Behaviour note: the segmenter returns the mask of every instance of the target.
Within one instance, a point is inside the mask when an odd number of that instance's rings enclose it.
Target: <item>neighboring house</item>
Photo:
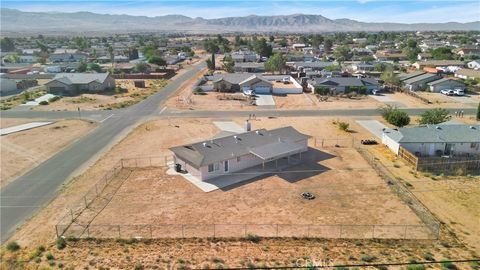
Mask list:
[[[425,52],[421,52],[423,53],[419,53],[417,56],[417,59],[420,61],[426,61],[432,59],[432,57],[431,53]]]
[[[419,46],[420,50],[421,48],[422,52],[424,52],[430,49],[433,49],[445,46],[445,42],[441,41],[433,40],[424,40]]]
[[[389,147],[397,155],[401,146],[402,147],[417,156],[451,156],[474,155],[480,155],[480,125],[471,125],[451,123],[444,123],[437,125],[424,125],[410,128],[384,129],[382,136],[382,143]]]
[[[360,63],[354,63],[350,65],[350,69],[354,72],[364,73],[366,72],[370,72],[375,70],[375,66],[373,64],[369,63],[362,62]]]
[[[315,71],[320,71],[329,66],[335,65],[334,64],[334,62],[324,62],[318,61],[312,62],[296,61],[298,62],[293,62],[288,64],[293,67],[294,70],[300,71],[304,70]]]
[[[127,56],[119,55],[114,55],[114,62],[117,63],[125,63],[129,62],[129,58]],[[102,57],[98,57],[96,60],[101,63],[107,63],[111,62],[111,58],[108,56],[100,56]]]
[[[235,63],[250,62],[256,62],[257,60],[257,55],[255,52],[249,51],[236,51],[238,52],[233,52],[231,55],[232,58]]]
[[[73,62],[86,61],[88,56],[88,54],[79,51],[74,49],[57,49],[54,53],[50,54],[49,59],[52,62]]]
[[[403,73],[399,74],[398,78],[403,82],[404,81],[415,77],[418,76],[425,74],[427,72],[421,71],[413,71],[415,72],[407,73]]]
[[[309,54],[300,54],[290,53],[285,55],[285,58],[287,62],[312,62],[316,60],[316,59],[313,55]]]
[[[455,73],[455,77],[457,77],[463,79],[480,79],[480,70],[466,69],[461,69],[456,72]]]
[[[38,61],[38,57],[33,55],[20,55],[19,58],[19,62],[22,63],[37,63]]]
[[[400,50],[393,49],[389,49],[387,50],[378,51],[372,56],[378,61],[402,61],[407,59],[407,56]]]
[[[358,44],[361,43],[365,43],[367,42],[367,38],[353,38],[352,40],[353,42]]]
[[[467,63],[467,67],[471,69],[480,69],[480,62],[479,60],[475,60]]]
[[[269,163],[274,163],[281,159],[287,159],[290,164],[290,159],[301,160],[301,153],[308,151],[308,140],[310,136],[300,133],[291,126],[271,130],[261,129],[191,144],[174,147],[169,149],[174,153],[175,163],[181,165],[183,170],[203,181],[224,175],[240,171],[257,166]]]
[[[315,78],[312,80],[308,81],[308,87],[313,93],[316,86],[321,86],[329,88],[333,94],[344,93],[350,87],[365,87],[367,93],[371,93],[373,90],[377,90],[379,87],[379,83],[375,79],[367,78],[342,77],[341,77],[336,78]]]
[[[272,93],[283,94],[298,94],[303,92],[302,86],[289,75],[262,75],[251,73],[228,73],[224,74],[215,74],[207,78],[212,81],[214,91],[236,92],[246,90],[254,90],[258,94],[268,94]],[[281,81],[285,78],[288,78],[289,84],[285,84]]]
[[[234,71],[237,72],[243,72],[256,73],[260,73],[265,72],[265,67],[263,61],[262,63],[250,62],[235,62]]]
[[[465,66],[463,61],[455,60],[429,60],[427,61],[422,61],[414,63],[412,66],[419,70],[423,69],[425,67],[446,67],[450,66],[461,67]]]
[[[427,83],[431,92],[440,92],[441,90],[448,89],[459,89],[457,88],[465,89],[465,84],[460,80],[456,80],[447,78],[444,78],[437,80]]]
[[[457,54],[462,57],[473,57],[471,56],[479,57],[480,55],[480,48],[462,48],[457,51]]]
[[[49,93],[57,95],[71,96],[86,92],[101,92],[115,87],[115,79],[108,73],[60,73],[55,76],[51,81],[45,84]]]
[[[427,84],[430,82],[441,79],[441,76],[436,74],[428,73],[426,73],[421,75],[402,80],[406,89],[413,91],[425,90],[427,88]]]
[[[292,49],[301,51],[302,49],[303,51],[303,48],[307,47],[306,44],[300,43],[296,43],[292,45]]]

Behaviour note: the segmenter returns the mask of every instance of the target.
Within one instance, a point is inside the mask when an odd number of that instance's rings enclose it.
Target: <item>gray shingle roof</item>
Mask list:
[[[408,73],[403,73],[399,75],[399,79],[402,81],[404,81],[412,78],[418,76],[425,74],[427,72],[421,71],[414,71],[416,72]]]
[[[169,148],[178,157],[193,166],[198,168],[210,164],[234,158],[245,155],[250,154],[252,149],[267,145],[276,144],[280,140],[284,142],[298,142],[310,137],[299,132],[292,127],[288,126],[271,130],[262,129],[224,137],[191,144]],[[273,148],[268,151],[276,151]]]
[[[464,83],[458,80],[454,80],[449,78],[441,78],[443,79],[436,80],[429,83],[427,84],[430,85],[437,85],[442,83],[449,82],[455,83],[460,86],[460,85],[464,85]]]
[[[412,78],[404,80],[405,85],[406,84],[410,84],[425,80],[429,79],[434,80],[434,79],[439,77],[437,76],[439,75],[429,73],[423,74],[422,75],[416,76]]]
[[[87,84],[96,81],[100,83],[103,83],[109,75],[109,73],[59,73],[52,79],[59,81],[68,85],[73,84]]]
[[[448,124],[428,125],[408,128],[388,129],[384,130],[384,133],[395,141],[401,143],[465,143],[480,142],[480,125],[467,125],[463,124],[447,123]]]
[[[375,80],[370,78],[360,79],[352,77],[335,77],[333,78],[315,78],[313,84],[318,85],[333,85],[331,84],[338,86],[357,86],[374,85],[378,85],[378,82]]]

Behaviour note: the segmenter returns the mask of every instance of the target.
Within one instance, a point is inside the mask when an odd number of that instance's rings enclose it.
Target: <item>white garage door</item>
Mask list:
[[[269,87],[256,87],[255,89],[255,93],[260,94],[266,94],[271,93],[271,88]]]

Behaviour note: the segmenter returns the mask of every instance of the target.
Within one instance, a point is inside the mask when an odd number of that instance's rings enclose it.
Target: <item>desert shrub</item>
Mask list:
[[[49,102],[54,102],[59,100],[60,98],[61,100],[61,96],[55,96],[51,98],[50,97]]]
[[[53,255],[49,252],[46,254],[46,259],[49,260],[54,260],[55,259]]]
[[[407,125],[410,123],[410,119],[409,115],[405,112],[399,110],[395,110],[391,112],[386,120],[391,124],[396,126],[398,127],[402,127]]]
[[[16,242],[15,241],[11,241],[7,243],[6,248],[9,251],[14,252],[20,249],[20,245]]]
[[[41,257],[35,257],[34,260],[35,263],[40,263],[41,261]]]
[[[448,261],[444,261],[442,262],[441,263],[441,268],[444,270],[453,270],[457,269],[457,266],[453,263]]]
[[[202,88],[198,86],[196,87],[192,90],[193,93],[197,95],[199,94],[203,94],[204,92]]]
[[[337,125],[339,125],[339,129],[343,131],[348,131],[349,127],[349,123],[343,122],[341,122]]]
[[[423,256],[424,259],[428,261],[433,261],[435,260],[433,256],[434,255],[429,252],[426,252]]]
[[[362,255],[360,259],[361,261],[366,262],[371,262],[375,260],[377,258],[373,255],[367,254],[363,255]]]
[[[449,119],[448,114],[449,114],[448,110],[441,108],[434,108],[436,109],[429,110],[424,112],[421,116],[420,121],[419,119],[420,124],[438,124],[446,121]]]
[[[425,266],[421,264],[410,264],[406,266],[406,270],[425,270]]]
[[[66,242],[64,238],[60,237],[58,237],[56,241],[56,247],[61,250],[62,248],[63,250],[66,246]]]
[[[315,86],[314,90],[316,94],[323,95],[328,95],[330,91],[331,90],[327,87],[323,86]]]
[[[136,263],[134,267],[135,270],[143,270],[144,268],[142,264],[140,263]]]
[[[248,234],[245,238],[245,239],[254,243],[259,243],[261,240],[262,239],[258,236],[253,234]]]
[[[50,103],[47,101],[42,101],[38,103],[41,105],[47,105]]]
[[[388,267],[384,265],[379,265],[375,267],[378,269],[381,270],[388,270]]]

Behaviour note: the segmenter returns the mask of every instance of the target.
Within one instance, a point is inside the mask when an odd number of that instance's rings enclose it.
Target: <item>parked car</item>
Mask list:
[[[254,96],[255,94],[254,90],[250,89],[245,89],[242,91],[244,96]]]
[[[454,90],[450,89],[446,89],[442,90],[439,92],[445,95],[450,96],[455,95],[455,94]]]
[[[454,89],[454,94],[458,96],[464,96],[465,94],[464,90],[459,88],[458,89]]]

